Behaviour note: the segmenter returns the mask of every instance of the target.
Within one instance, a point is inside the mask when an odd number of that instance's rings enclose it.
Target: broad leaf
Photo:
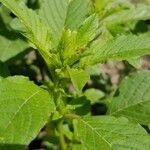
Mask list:
[[[88,8],[90,1],[91,0],[71,0],[70,4],[69,5],[68,11],[66,19],[66,23],[65,24],[67,29],[74,30],[76,30],[81,24],[85,19],[88,13],[89,9],[89,6]]]
[[[78,134],[82,144],[84,147],[84,149],[91,150],[101,150],[99,149],[106,150],[111,150],[109,149],[118,150],[127,150],[125,149],[132,150],[134,149],[139,150],[143,149],[145,150],[149,150],[150,148],[150,137],[146,132],[141,126],[137,124],[131,123],[125,118],[118,118],[106,116],[102,116],[104,117],[89,117],[81,118],[78,123]]]
[[[129,58],[134,58],[145,54],[149,54],[150,52],[150,37],[146,35],[134,36],[136,35],[126,35],[128,36],[123,35],[109,40],[105,42],[106,41],[101,42],[101,40],[98,40],[93,43],[90,48],[88,52],[92,54],[82,59],[81,60],[81,66],[93,65],[95,64],[109,60],[125,60]]]
[[[68,69],[68,70],[70,77],[75,89],[77,90],[77,92],[81,93],[82,90],[84,86],[90,78],[88,74],[83,70],[73,69]]]
[[[150,83],[150,73],[149,71],[145,71],[133,75],[124,80],[120,86],[119,90],[119,94],[118,96],[113,98],[109,108],[109,114],[111,115],[120,116],[124,116],[130,119],[137,121],[142,124],[150,124]]]
[[[51,112],[54,111],[54,106],[53,101],[51,97],[47,91],[37,86],[26,78],[24,77],[15,76],[13,77],[9,77],[1,80],[0,83],[0,137],[0,143],[3,144],[23,144],[21,145],[28,144],[34,138],[35,138],[40,130],[45,124],[47,122]]]
[[[68,8],[69,2],[69,0],[43,0],[42,5],[42,6],[39,13],[42,18],[47,24],[52,32],[53,38],[54,38],[53,40],[55,41],[53,41],[56,46],[57,46],[58,43],[61,37],[65,22]]]
[[[24,35],[28,38],[31,43],[34,44],[41,54],[49,66],[50,65],[58,65],[59,61],[55,54],[49,53],[49,51],[51,48],[51,39],[52,39],[50,30],[49,29],[47,26],[37,14],[33,10],[29,9],[24,5],[14,0],[0,0],[3,4],[13,12],[19,19],[25,27],[26,28],[26,32],[22,34]]]

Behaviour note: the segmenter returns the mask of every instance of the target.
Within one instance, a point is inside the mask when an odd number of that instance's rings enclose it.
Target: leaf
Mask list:
[[[65,61],[65,59],[67,59],[72,56],[75,55],[77,48],[77,43],[76,41],[77,33],[78,32],[74,31],[73,32],[69,30],[65,30],[63,33],[62,38],[60,42],[59,48],[60,46],[60,50],[62,53]]]
[[[97,101],[103,97],[105,96],[104,92],[101,91],[97,89],[91,88],[89,89],[87,89],[84,93],[84,94],[87,98],[89,100],[92,102],[96,102]]]
[[[39,13],[42,18],[47,24],[52,32],[54,38],[53,41],[57,47],[58,43],[60,40],[64,28],[72,30],[77,30],[86,18],[86,16],[88,13],[88,6],[90,2],[90,0],[83,0],[85,1],[79,0],[71,0],[73,1],[65,0],[43,0],[41,9],[40,9]]]
[[[81,59],[80,65],[83,67],[84,66],[92,65],[109,60],[125,60],[130,58],[134,58],[140,56],[150,53],[150,37],[146,35],[134,36],[136,35],[126,35],[128,36],[123,35],[109,40],[105,42],[99,42],[99,40],[95,41],[91,46],[88,52],[92,54],[88,56]]]
[[[22,34],[27,37],[32,44],[34,44],[49,66],[54,65],[58,65],[59,63],[59,61],[56,55],[51,53],[50,55],[49,51],[51,48],[51,39],[52,39],[50,30],[49,29],[47,26],[37,14],[33,10],[29,9],[24,5],[21,2],[21,4],[18,2],[14,0],[1,0],[1,2],[15,14],[19,19],[25,27],[26,28],[26,32]]]
[[[76,89],[78,93],[81,93],[83,88],[87,82],[90,78],[88,74],[83,70],[73,69],[69,69],[68,67],[68,70],[70,77],[75,89]]]
[[[20,33],[26,32],[25,26],[20,22],[18,18],[14,18],[10,23],[10,27],[15,31],[22,32]]]
[[[131,9],[129,9],[123,10],[117,13],[111,15],[107,17],[103,20],[104,24],[106,24],[110,26],[111,25],[116,24],[120,24],[124,23],[126,24],[128,22],[134,21],[145,20],[149,20],[150,18],[150,6],[146,5],[139,5],[138,7]]]
[[[39,13],[42,18],[47,24],[52,32],[52,35],[54,39],[53,38],[54,42],[53,40],[55,46],[57,46],[62,34],[66,18],[67,14],[68,7],[69,3],[69,0],[43,0],[41,8],[39,12]]]
[[[128,118],[136,121],[142,124],[149,124],[150,122],[150,99],[150,72],[148,71],[144,71],[139,73],[138,73],[131,76],[124,80],[120,86],[119,90],[119,94],[118,96],[113,98],[111,103],[109,107],[109,114],[111,115],[120,116],[124,116]]]
[[[89,6],[88,8],[90,1],[91,0],[71,0],[71,2],[70,2],[67,14],[65,26],[67,27],[65,28],[72,30],[72,31],[77,29],[85,19],[88,13],[89,9]]]
[[[8,25],[12,19],[11,15],[10,14],[10,10],[9,10],[4,6],[1,5],[0,8],[0,20],[3,20],[4,24]],[[2,24],[1,21],[0,23]]]
[[[20,34],[14,32],[8,28],[9,26],[8,24],[11,22],[12,18],[10,17],[10,13],[4,6],[0,8],[0,61],[4,62],[9,60],[11,58],[17,55],[27,49],[29,46],[24,40]]]
[[[69,30],[65,31],[62,37],[61,44],[60,43],[60,48],[62,51],[64,58],[64,64],[71,64],[71,65],[75,62],[79,60],[80,56],[81,58],[82,56],[83,51],[86,51],[86,47],[91,40],[93,40],[96,34],[96,31],[98,27],[98,18],[95,14],[90,16],[81,24],[81,26],[76,30],[78,31],[71,31]],[[63,51],[62,49],[63,47]]]
[[[141,67],[142,61],[141,63],[141,58],[140,57],[136,58],[138,57],[130,59],[127,60],[129,64],[136,68],[137,69],[139,69]]]
[[[95,9],[98,14],[99,12],[100,19],[102,19],[106,17],[112,15],[110,14],[114,14],[123,10],[125,10],[133,8],[134,6],[131,2],[130,0],[125,1],[119,0],[104,0],[98,1],[100,0],[95,0]]]
[[[143,149],[145,150],[149,150],[150,148],[150,137],[142,127],[138,124],[133,123],[129,122],[126,118],[117,118],[109,116],[103,116],[99,117],[87,117],[81,118],[78,122],[78,134],[82,144],[85,148],[86,149],[91,150],[100,150],[100,149],[104,150],[108,150],[112,149],[117,150],[127,150],[125,149],[132,150],[134,149],[139,150]]]
[[[91,76],[100,76],[101,72],[100,65],[101,64],[96,65],[85,68],[86,72]]]
[[[94,7],[95,5],[96,12],[101,12],[101,14],[103,10],[107,5],[108,4],[113,0],[104,0],[98,1],[100,0],[95,0],[94,3]]]
[[[26,78],[24,77],[15,76],[13,77],[9,77],[1,80],[0,83],[0,97],[1,95],[0,102],[0,143],[3,144],[18,144],[22,145],[29,144],[29,142],[35,138],[40,130],[45,124],[47,122],[51,112],[54,111],[54,105],[52,99],[52,98],[49,93],[45,90],[37,86]]]
[[[22,52],[30,46],[24,41],[18,38],[17,39],[14,35],[14,39],[12,40],[0,35],[0,46],[1,44],[0,49],[0,59],[3,63],[4,62],[8,60],[13,57]],[[9,35],[12,37],[13,37],[13,35]]]
[[[96,35],[96,31],[98,27],[99,23],[98,22],[98,18],[95,14],[93,15],[92,15],[85,20],[77,30],[77,43],[79,46],[80,47],[85,47],[83,46],[87,45],[87,43],[94,39],[95,35]]]

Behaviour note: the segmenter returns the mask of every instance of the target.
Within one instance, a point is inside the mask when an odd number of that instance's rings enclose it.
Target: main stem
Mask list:
[[[58,122],[57,127],[59,134],[59,141],[61,150],[67,150],[67,146],[64,135],[63,122],[65,120],[62,119]],[[56,73],[54,72],[52,72],[52,79],[55,86],[53,87],[56,88],[59,86],[59,78],[58,80],[57,75],[53,75]],[[56,101],[55,102],[57,108],[58,106],[58,110],[61,115],[61,107],[58,105],[60,105],[59,101],[60,99],[59,94],[61,93],[57,93],[57,96],[55,97]]]

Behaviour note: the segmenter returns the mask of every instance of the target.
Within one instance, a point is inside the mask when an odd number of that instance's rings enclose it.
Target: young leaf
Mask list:
[[[95,0],[94,3],[95,8],[96,12],[101,12],[101,14],[103,10],[107,5],[108,4],[113,0],[104,0],[98,1],[100,0]]]
[[[93,15],[92,15],[85,20],[77,30],[77,43],[79,46],[80,47],[84,47],[89,42],[95,37],[97,28],[98,28],[98,18],[95,14]]]
[[[71,0],[70,4],[69,5],[68,11],[66,19],[66,23],[65,24],[66,28],[72,30],[72,31],[77,29],[85,19],[87,14],[88,14],[89,9],[88,5],[89,7],[90,0]]]
[[[39,13],[42,18],[47,24],[52,32],[52,35],[54,39],[53,38],[54,42],[53,40],[55,46],[57,46],[58,43],[61,37],[65,22],[68,8],[69,2],[69,0],[43,0],[41,9],[40,9]]]
[[[128,36],[123,35],[109,40],[105,42],[101,42],[98,40],[93,43],[90,48],[88,52],[92,54],[82,59],[81,60],[80,64],[83,68],[83,66],[92,65],[109,60],[125,60],[129,58],[134,58],[145,54],[149,54],[150,52],[150,37],[146,35],[134,36],[136,35],[126,35]]]
[[[83,70],[73,69],[68,69],[68,70],[70,77],[75,89],[76,89],[78,93],[81,93],[84,86],[90,78],[88,74]]]
[[[139,150],[143,149],[145,150],[149,150],[150,146],[150,137],[142,127],[138,124],[133,123],[129,122],[126,118],[118,118],[107,116],[103,116],[101,117],[87,117],[81,118],[78,122],[78,133],[79,137],[81,140],[81,142],[85,149],[89,149],[98,150],[100,149],[105,150],[115,149],[114,150],[126,149],[130,150],[134,149]]]
[[[15,14],[19,19],[25,27],[26,28],[26,32],[22,34],[27,37],[32,44],[34,44],[49,66],[51,65],[55,65],[59,63],[59,61],[55,54],[50,54],[49,51],[51,48],[51,39],[52,39],[50,30],[49,29],[45,23],[43,23],[42,19],[32,10],[27,8],[26,6],[22,4],[22,5],[18,2],[14,0],[0,0],[0,2],[1,2]]]
[[[0,143],[3,144],[23,144],[21,145],[28,144],[34,138],[35,138],[40,130],[45,124],[47,122],[51,112],[54,111],[54,106],[53,101],[49,93],[45,90],[37,86],[26,78],[24,77],[15,76],[13,77],[9,77],[1,80],[0,83],[0,97],[1,95],[0,102]]]
[[[113,98],[111,103],[109,107],[109,114],[111,115],[120,116],[124,116],[128,118],[136,121],[142,124],[150,124],[150,101],[150,72],[148,71],[144,71],[133,75],[122,82],[119,89],[119,94],[118,96]]]
[[[66,64],[72,64],[80,59],[81,55],[82,55],[83,51],[85,51],[87,44],[95,37],[97,28],[98,28],[98,19],[96,15],[92,15],[86,19],[85,20],[77,30],[78,31],[73,31],[67,30],[63,35],[60,48],[64,47],[63,52],[63,53],[65,61],[63,62]]]

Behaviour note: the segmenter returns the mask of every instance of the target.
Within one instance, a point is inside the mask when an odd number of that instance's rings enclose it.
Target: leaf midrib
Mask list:
[[[112,112],[114,113],[110,113],[108,114],[113,115],[117,113],[125,110],[126,109],[128,109],[132,107],[136,107],[136,105],[142,104],[150,101],[149,98],[148,100],[140,101],[137,103],[133,104],[129,106],[129,105],[126,107],[122,107],[124,108],[118,109],[119,110]]]

